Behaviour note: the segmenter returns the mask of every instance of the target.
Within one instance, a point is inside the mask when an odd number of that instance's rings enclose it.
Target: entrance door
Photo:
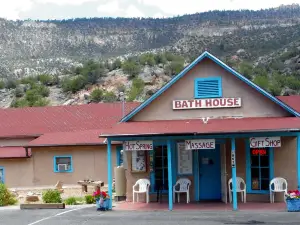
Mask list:
[[[220,149],[219,145],[216,145],[216,149],[200,150],[199,151],[199,176],[200,183],[199,185],[200,189],[199,194],[200,196],[200,200],[221,200],[221,168],[220,153]]]

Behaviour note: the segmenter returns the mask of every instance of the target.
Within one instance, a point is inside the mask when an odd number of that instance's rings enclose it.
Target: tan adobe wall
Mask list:
[[[55,185],[58,180],[62,181],[65,185],[73,185],[77,184],[77,181],[87,178],[97,180],[103,180],[107,186],[107,146],[71,146],[69,147],[46,147],[32,148],[32,157],[25,159],[0,159],[0,166],[5,167],[5,182],[7,186],[16,188],[21,187],[42,186]],[[53,173],[53,157],[60,155],[72,155],[73,163],[73,173]],[[114,168],[116,165],[116,146],[112,146],[112,164]]]
[[[33,166],[32,161],[29,157],[25,159],[0,159],[0,166],[4,167],[5,173],[5,184],[9,187],[31,186],[32,186],[33,174]]]
[[[272,117],[286,116],[291,115],[280,107],[254,89],[243,82],[219,66],[209,59],[205,59],[197,65],[155,100],[132,118],[132,121],[166,120],[183,119],[192,119],[204,117],[230,117],[234,116],[251,117]],[[195,78],[213,77],[217,77],[222,76],[222,85],[223,97],[240,97],[242,102],[242,108],[206,109],[196,109],[174,110],[172,108],[172,104],[173,100],[189,100],[194,99],[194,82]]]
[[[78,180],[82,180],[86,178],[96,180],[103,180],[107,185],[107,150],[106,146],[70,146],[68,147],[63,147],[33,148],[32,150],[33,154],[32,158],[33,162],[34,170],[33,184],[36,186],[41,185],[53,185],[59,180],[66,184],[76,184]],[[60,155],[72,155],[73,165],[73,173],[57,173],[53,172],[53,157]],[[112,152],[112,165],[115,166],[116,164],[116,149],[113,145]]]

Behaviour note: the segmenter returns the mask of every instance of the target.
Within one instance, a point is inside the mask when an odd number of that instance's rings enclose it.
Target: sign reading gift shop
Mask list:
[[[149,150],[153,150],[153,141],[149,140],[139,140],[135,141],[124,141],[123,145],[123,149],[126,151],[130,151]]]
[[[250,148],[258,148],[275,147],[281,147],[281,138],[279,137],[254,137],[250,138]]]
[[[202,99],[182,100],[174,100],[173,103],[173,110],[191,109],[220,108],[237,108],[241,107],[241,98],[214,98],[212,99]]]
[[[185,149],[187,150],[191,150],[208,149],[215,149],[215,139],[195,139],[193,140],[186,140],[185,143]]]

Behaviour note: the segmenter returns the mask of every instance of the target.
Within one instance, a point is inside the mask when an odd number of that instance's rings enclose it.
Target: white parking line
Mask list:
[[[87,206],[85,207],[77,208],[62,212],[49,217],[46,217],[42,219],[29,224],[27,225],[32,225],[37,224],[43,221],[59,216],[70,212],[78,210],[88,208],[93,206]]]

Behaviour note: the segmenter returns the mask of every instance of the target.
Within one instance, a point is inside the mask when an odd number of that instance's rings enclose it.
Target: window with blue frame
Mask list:
[[[54,165],[54,172],[58,173],[63,172],[73,172],[73,167],[72,156],[54,156],[53,161]]]
[[[270,181],[273,177],[273,149],[271,148],[249,148],[248,151],[247,158],[248,156],[247,162],[248,160],[247,171],[247,186],[248,192],[259,193],[264,193],[269,191],[269,185]]]
[[[5,174],[4,167],[0,167],[0,183],[5,183]]]
[[[205,78],[196,78],[194,82],[194,97],[195,99],[208,98],[221,98],[222,96],[222,81],[221,77],[209,77]]]
[[[156,186],[155,190],[160,189],[164,191],[167,191],[168,189],[168,162],[167,151],[167,147],[166,145],[162,145],[160,146],[156,146],[154,149],[154,170],[155,188]]]

